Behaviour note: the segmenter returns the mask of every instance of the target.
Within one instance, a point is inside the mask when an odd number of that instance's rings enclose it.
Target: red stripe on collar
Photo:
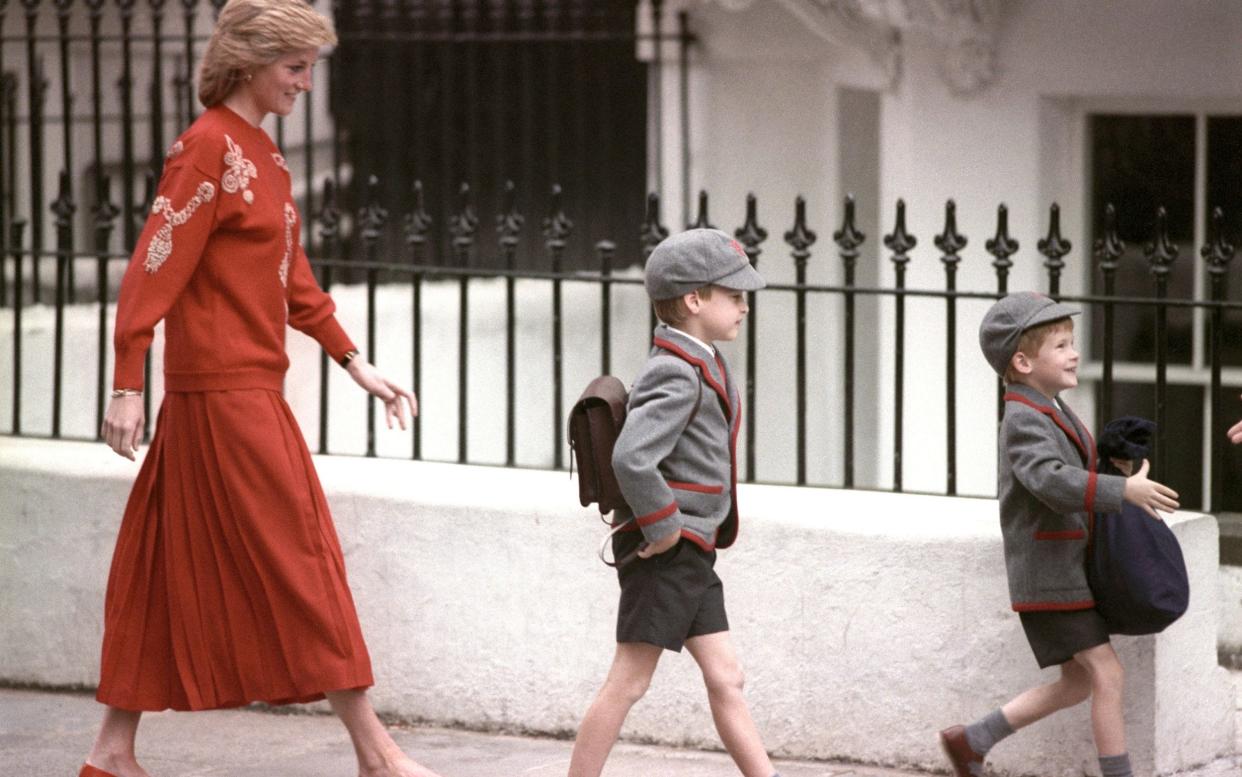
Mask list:
[[[1004,401],[1016,401],[1026,405],[1037,411],[1050,417],[1079,449],[1085,461],[1088,472],[1088,479],[1085,492],[1084,509],[1089,514],[1093,512],[1094,504],[1098,481],[1096,452],[1094,442],[1084,425],[1083,429],[1091,446],[1085,445],[1072,426],[1063,419],[1055,407],[1040,404],[1021,394],[1014,392],[1006,392],[1003,397]]]
[[[677,345],[667,340],[660,338],[654,338],[653,342],[656,346],[665,350],[695,366],[700,370],[704,379],[718,395],[731,418],[736,414],[725,389],[712,375],[705,360],[691,355]]]

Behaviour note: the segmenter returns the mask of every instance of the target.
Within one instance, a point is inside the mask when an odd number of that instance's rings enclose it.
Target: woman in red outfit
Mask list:
[[[165,396],[153,439],[130,496],[120,528],[107,588],[99,699],[108,709],[82,775],[147,776],[135,758],[134,739],[142,711],[195,710],[238,706],[257,701],[280,704],[327,698],[353,738],[361,777],[435,777],[402,753],[378,720],[364,692],[374,682],[333,523],[304,441],[283,396],[286,324],[314,337],[362,388],[384,401],[389,427],[416,412],[416,399],[361,358],[334,316],[334,303],[317,285],[298,237],[303,231],[283,156],[259,125],[269,113],[289,115],[298,94],[311,88],[311,70],[321,47],[336,43],[331,22],[300,0],[231,0],[222,10],[202,62],[199,97],[207,110],[170,148],[159,191],[122,283],[117,309],[114,392],[103,426],[104,440],[119,454],[133,460],[143,430],[143,364],[157,321],[165,321]]]

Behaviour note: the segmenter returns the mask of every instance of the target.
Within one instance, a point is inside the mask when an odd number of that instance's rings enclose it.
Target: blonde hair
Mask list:
[[[201,62],[198,96],[204,107],[211,107],[223,101],[243,79],[248,70],[273,63],[286,53],[303,49],[335,45],[337,41],[332,20],[315,11],[305,0],[229,0],[221,11]]]
[[[685,301],[685,294],[671,299],[653,301],[653,308],[658,319],[667,325],[676,327],[681,325],[691,316],[691,312]],[[700,298],[705,300],[711,298],[714,287],[713,285],[707,285],[696,290]]]
[[[1067,316],[1044,323],[1023,331],[1014,354],[1023,353],[1030,357],[1036,355],[1047,339],[1054,334],[1067,329],[1073,332],[1073,319]],[[1008,384],[1020,382],[1020,375],[1012,367],[1012,355],[1004,376],[1004,382]]]

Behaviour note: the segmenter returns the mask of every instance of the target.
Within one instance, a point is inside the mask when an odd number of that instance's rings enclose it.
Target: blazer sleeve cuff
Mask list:
[[[675,501],[658,510],[636,516],[636,522],[642,531],[646,540],[652,542],[660,540],[672,532],[679,531],[685,521]]]
[[[1093,472],[1094,482],[1089,482],[1087,498],[1090,505],[1087,510],[1099,513],[1120,513],[1124,503],[1125,478],[1121,476],[1103,474],[1095,476]]]

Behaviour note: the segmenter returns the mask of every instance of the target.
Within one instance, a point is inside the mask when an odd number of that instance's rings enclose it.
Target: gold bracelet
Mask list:
[[[142,390],[138,389],[124,388],[120,389],[115,389],[111,391],[111,397],[116,398],[130,396],[142,396]]]
[[[347,367],[352,360],[360,354],[356,349],[351,349],[343,355],[339,362],[342,367]]]

